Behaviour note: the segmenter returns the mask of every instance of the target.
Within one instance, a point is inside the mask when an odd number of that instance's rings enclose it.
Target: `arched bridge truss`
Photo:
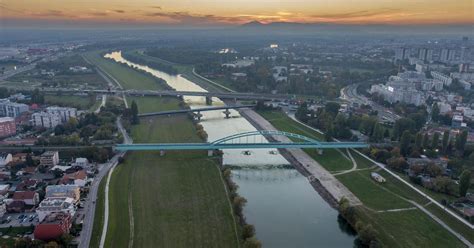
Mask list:
[[[280,131],[260,130],[262,131],[257,131],[245,132],[232,135],[206,143],[161,143],[155,144],[151,143],[141,144],[120,144],[115,147],[116,150],[125,151],[152,150],[164,151],[167,150],[209,150],[232,149],[278,149],[305,148],[324,149],[347,148],[363,148],[368,147],[368,144],[360,142],[322,142],[302,135]],[[278,142],[276,138],[278,136],[284,136],[296,141],[284,142]]]

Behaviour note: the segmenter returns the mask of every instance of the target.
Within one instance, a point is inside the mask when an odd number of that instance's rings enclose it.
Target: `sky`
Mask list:
[[[355,24],[383,24],[406,25],[435,24],[474,24],[474,0],[236,0],[232,1],[228,0],[0,0],[0,25],[9,25],[17,23],[61,23],[122,24],[187,25],[203,26],[208,25],[238,25],[252,21],[259,21],[264,23],[277,22],[320,23]]]

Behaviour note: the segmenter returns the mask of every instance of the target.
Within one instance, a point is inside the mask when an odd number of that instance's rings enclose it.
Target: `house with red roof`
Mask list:
[[[48,241],[55,240],[64,234],[69,233],[72,224],[71,217],[68,213],[58,212],[56,213],[52,213],[45,217],[42,222],[35,227],[34,234],[34,238],[39,240]]]
[[[12,196],[13,201],[21,201],[25,203],[25,205],[35,206],[36,205],[39,203],[39,195],[37,192],[33,191],[16,191],[15,193],[14,191],[13,198]]]
[[[85,170],[80,170],[73,173],[67,174],[64,175],[60,181],[59,184],[74,185],[81,186],[79,187],[84,187],[87,181],[87,174]]]

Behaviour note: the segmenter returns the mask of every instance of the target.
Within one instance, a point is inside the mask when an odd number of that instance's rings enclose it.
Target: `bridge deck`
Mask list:
[[[144,113],[137,115],[141,117],[148,116],[154,116],[165,115],[176,114],[194,112],[217,111],[216,110],[236,109],[247,108],[251,108],[255,106],[256,105],[241,105],[237,106],[228,106],[210,107],[200,108],[190,109],[176,110],[164,111],[156,112]]]
[[[227,149],[278,149],[305,148],[324,149],[347,148],[365,148],[369,145],[365,143],[355,142],[322,142],[318,143],[300,142],[295,143],[223,143],[219,144],[205,143],[176,143],[146,144],[120,144],[114,147],[116,150],[123,151],[130,151],[163,150],[204,150]]]

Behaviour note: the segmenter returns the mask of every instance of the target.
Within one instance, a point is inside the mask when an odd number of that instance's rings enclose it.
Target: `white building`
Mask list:
[[[227,63],[225,63],[221,65],[222,67],[237,68],[242,68],[251,66],[255,64],[255,61],[250,59],[243,59],[241,60],[237,60],[233,62]]]
[[[79,166],[83,168],[87,167],[89,164],[89,160],[88,162],[87,158],[76,158],[75,163],[72,164],[75,166]]]
[[[70,118],[77,118],[77,110],[76,108],[60,107],[48,107],[46,110],[47,113],[54,114],[58,115],[60,118],[62,123],[66,123]]]
[[[31,121],[33,126],[40,127],[49,128],[53,128],[60,124],[61,124],[61,117],[57,114],[50,113],[44,112],[40,112],[32,114],[32,118]]]
[[[45,151],[40,157],[40,164],[47,167],[53,167],[59,164],[59,152],[57,151]]]
[[[436,80],[443,82],[444,85],[448,86],[452,84],[453,79],[449,76],[437,71],[431,71],[431,76]]]
[[[76,211],[76,207],[74,204],[74,200],[73,198],[65,197],[52,197],[50,198],[46,198],[41,202],[36,210],[37,215],[38,213],[39,222],[43,221],[44,218],[48,215],[52,213],[56,213],[61,212],[70,214],[72,218],[74,216]]]
[[[19,103],[11,102],[7,99],[0,99],[0,117],[13,117],[13,118],[17,117],[22,113],[28,111],[29,109],[28,105]]]

